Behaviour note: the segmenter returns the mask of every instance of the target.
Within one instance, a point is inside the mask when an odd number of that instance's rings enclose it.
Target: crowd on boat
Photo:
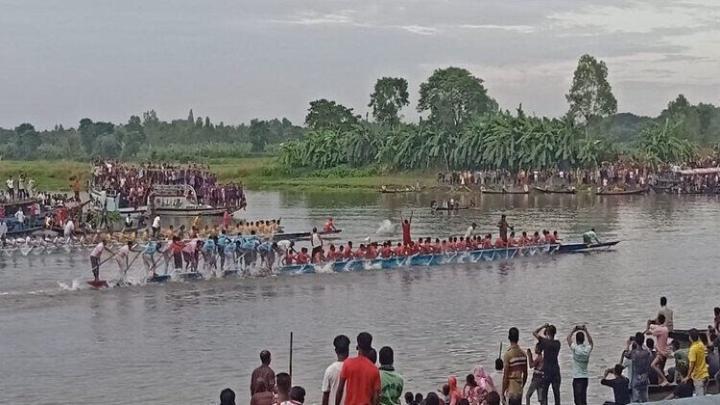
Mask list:
[[[507,348],[487,371],[482,364],[474,365],[465,376],[449,375],[445,383],[424,394],[407,391],[402,373],[395,368],[395,351],[388,345],[376,350],[370,332],[358,333],[356,340],[357,355],[350,357],[351,340],[345,335],[337,335],[332,342],[335,356],[318,382],[318,392],[322,405],[364,404],[379,405],[511,405],[530,404],[534,396],[541,405],[548,405],[551,394],[556,405],[561,403],[562,374],[559,360],[564,346],[571,363],[571,387],[573,402],[577,405],[588,405],[587,391],[591,381],[598,375],[589,364],[596,343],[587,325],[569,325],[564,334],[554,325],[546,323],[532,331],[532,347],[522,348],[519,328],[508,328]],[[644,328],[629,339],[618,363],[604,370],[596,382],[610,389],[606,395],[613,398],[604,405],[623,405],[666,399],[696,397],[717,393],[717,387],[710,388],[720,376],[720,308],[715,308],[713,324],[703,331],[692,329],[687,332],[689,348],[680,349],[678,337],[670,342],[673,331],[673,312],[667,305],[667,298],[661,297],[658,314],[647,322]],[[304,403],[306,392],[304,387],[292,387],[292,376],[286,372],[276,374],[271,366],[271,353],[264,349],[260,354],[261,365],[252,371],[249,394],[250,405],[295,405]],[[235,393],[229,388],[222,391],[220,404],[235,405]],[[673,359],[673,366],[665,370],[668,359]]]
[[[242,185],[235,183],[220,184],[207,165],[193,163],[186,165],[179,165],[167,163],[147,163],[136,165],[116,161],[104,160],[94,161],[91,183],[92,187],[119,195],[121,206],[134,207],[144,206],[154,186],[163,185],[184,185],[191,186],[199,203],[217,207],[242,207],[245,203],[245,197]]]

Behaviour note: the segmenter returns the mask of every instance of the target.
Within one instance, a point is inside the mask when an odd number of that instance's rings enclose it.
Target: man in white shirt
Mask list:
[[[587,405],[588,371],[588,366],[590,355],[594,346],[592,338],[585,325],[581,326],[576,326],[567,337],[567,342],[570,347],[572,352],[573,372],[573,389],[574,403],[577,405]],[[575,335],[575,343],[572,342],[573,335]],[[587,342],[584,341],[587,335]]]
[[[314,263],[317,259],[317,255],[323,251],[323,243],[322,239],[318,233],[317,228],[313,228],[311,236],[311,244],[312,248],[311,255],[311,262]]]
[[[467,229],[464,235],[464,236],[466,239],[470,237],[474,236],[474,232],[477,226],[476,223],[473,222]]]
[[[24,227],[25,217],[24,213],[21,208],[20,208],[14,215],[16,219],[20,224],[20,228],[23,229]]]
[[[158,215],[153,219],[152,228],[152,234],[153,238],[157,238],[159,236],[161,224],[160,223],[160,216]]]
[[[348,358],[349,352],[350,341],[348,337],[344,335],[337,335],[334,340],[333,343],[337,357],[337,361],[328,366],[324,374],[322,385],[322,405],[330,405],[330,399],[335,400],[340,379],[340,375],[344,360]],[[344,396],[340,404],[344,405]]]
[[[64,227],[63,235],[69,243],[70,240],[73,236],[75,228],[74,223],[72,219],[68,219]]]

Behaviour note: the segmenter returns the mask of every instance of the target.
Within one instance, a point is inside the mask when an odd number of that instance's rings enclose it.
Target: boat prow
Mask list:
[[[106,280],[90,280],[86,283],[91,287],[97,289],[106,288],[110,287],[109,286]]]

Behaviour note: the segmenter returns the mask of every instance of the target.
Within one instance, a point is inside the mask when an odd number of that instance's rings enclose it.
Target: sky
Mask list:
[[[522,104],[526,112],[557,117],[568,110],[565,98],[578,58],[586,52],[608,63],[609,81],[618,100],[618,111],[655,116],[677,95],[683,92],[691,102],[720,102],[720,0],[350,0],[0,0],[0,127],[13,127],[27,121],[44,130],[58,124],[75,127],[81,118],[125,123],[130,115],[153,109],[161,119],[185,118],[192,107],[195,116],[209,116],[213,122],[238,123],[284,116],[300,124],[312,99],[329,98],[365,114],[374,82],[383,75],[405,77],[409,83],[412,104],[401,112],[407,120],[417,120],[415,107],[419,85],[437,68],[462,66],[484,80],[490,94],[507,110]]]

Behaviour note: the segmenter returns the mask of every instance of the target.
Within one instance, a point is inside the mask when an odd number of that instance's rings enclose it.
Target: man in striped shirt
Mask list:
[[[517,401],[522,399],[523,389],[526,383],[528,374],[528,363],[527,356],[523,350],[518,346],[519,336],[519,332],[517,328],[513,327],[509,329],[508,338],[510,342],[510,347],[503,356],[504,369],[503,370],[503,378],[501,396],[504,404],[506,400]]]

